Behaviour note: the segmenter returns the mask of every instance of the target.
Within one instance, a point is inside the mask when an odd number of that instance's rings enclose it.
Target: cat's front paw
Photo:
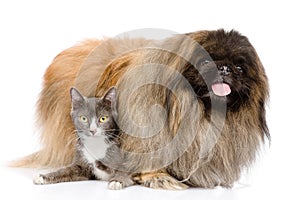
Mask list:
[[[134,181],[132,180],[132,176],[128,174],[120,172],[117,172],[114,176],[114,177],[110,179],[108,186],[109,189],[114,190],[119,190],[129,186],[134,185]]]
[[[33,179],[33,183],[37,185],[41,185],[48,184],[48,183],[45,176],[41,174],[39,174]]]
[[[124,188],[124,184],[122,182],[116,181],[110,181],[108,185],[108,188],[112,190],[120,190]]]

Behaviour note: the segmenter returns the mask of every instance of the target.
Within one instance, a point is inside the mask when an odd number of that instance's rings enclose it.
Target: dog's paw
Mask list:
[[[149,187],[155,189],[178,190],[183,190],[188,188],[188,186],[183,183],[180,182],[176,179],[170,176],[169,174],[163,173],[157,172],[159,173],[153,172],[155,173],[147,173],[141,174],[138,176],[134,177],[134,180],[138,183],[147,187]]]
[[[121,182],[117,181],[110,181],[108,185],[108,188],[112,190],[120,190],[124,188],[124,186]]]
[[[44,175],[38,174],[40,175],[38,175],[33,179],[33,183],[37,185],[42,185],[47,184],[47,183],[46,179]]]

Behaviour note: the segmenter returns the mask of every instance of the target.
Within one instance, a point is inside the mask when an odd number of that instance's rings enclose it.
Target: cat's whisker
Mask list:
[[[124,140],[121,136],[117,135],[111,135],[113,136],[109,136],[114,140],[119,140],[117,141],[119,142],[115,141],[116,143],[120,142]]]
[[[75,141],[77,142],[79,139],[79,137],[76,137],[71,140],[69,141],[68,142],[65,147],[68,148],[72,143],[73,145],[74,140]]]
[[[122,129],[107,129],[102,131],[105,131],[103,132],[116,131],[120,131]]]
[[[68,145],[71,145],[75,140],[76,142],[76,144],[78,140],[84,136],[81,136],[77,135],[78,131],[79,132],[83,130],[74,130],[73,133],[75,133],[76,131],[76,136],[69,141],[66,145],[66,148],[70,146]]]

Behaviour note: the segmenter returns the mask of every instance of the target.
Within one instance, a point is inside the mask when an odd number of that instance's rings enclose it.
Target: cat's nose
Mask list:
[[[93,135],[97,134],[96,133],[96,129],[92,129],[94,130],[90,130],[90,133]]]

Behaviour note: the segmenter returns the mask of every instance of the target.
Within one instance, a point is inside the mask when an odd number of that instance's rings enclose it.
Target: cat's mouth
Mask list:
[[[94,137],[96,138],[99,137],[104,135],[100,133],[93,133],[95,134],[91,133],[86,133],[85,136],[90,138]]]

